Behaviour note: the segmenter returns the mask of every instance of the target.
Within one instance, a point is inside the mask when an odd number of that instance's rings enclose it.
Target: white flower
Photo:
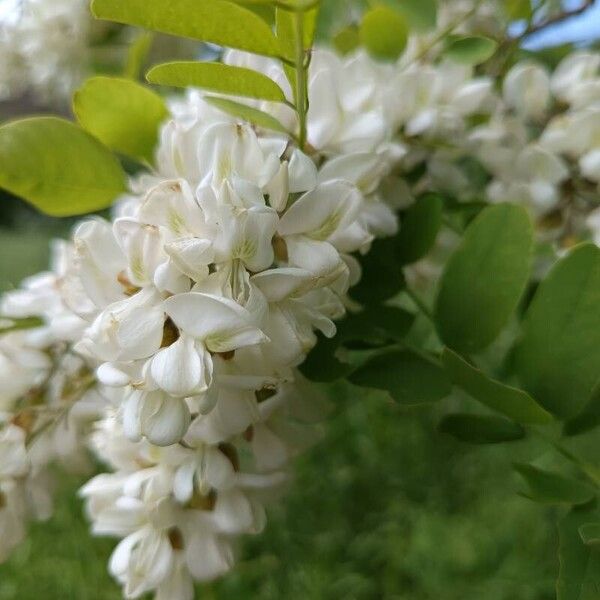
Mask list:
[[[550,79],[545,69],[535,64],[527,63],[518,63],[509,70],[503,82],[503,94],[505,102],[525,119],[538,119],[543,117],[548,107],[550,99]]]

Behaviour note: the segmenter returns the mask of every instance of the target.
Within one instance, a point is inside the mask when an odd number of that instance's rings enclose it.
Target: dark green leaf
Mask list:
[[[522,390],[504,384],[487,376],[480,370],[470,364],[456,353],[446,348],[443,353],[442,360],[452,382],[478,401],[490,408],[501,413],[510,418],[524,424],[544,424],[553,420],[551,415],[536,403],[534,399]]]
[[[486,61],[493,55],[497,47],[497,43],[492,39],[482,36],[472,36],[462,37],[450,36],[445,51],[446,56],[456,62],[468,65],[476,65]]]
[[[360,26],[360,38],[362,43],[371,55],[378,59],[395,60],[403,53],[408,37],[408,26],[405,18],[397,11],[389,7],[381,5],[371,9],[364,16]]]
[[[514,361],[517,372],[523,385],[546,409],[563,418],[571,418],[578,414],[589,402],[600,375],[600,249],[591,244],[584,244],[577,247],[556,264],[538,288],[526,314],[522,338],[515,351]]]
[[[414,315],[402,309],[388,306],[371,306],[362,312],[350,315],[339,323],[336,338],[340,344],[348,344],[348,342],[362,342],[368,345],[378,346],[402,340],[408,332],[414,321]]]
[[[597,600],[600,596],[600,550],[598,546],[584,544],[580,536],[579,528],[590,521],[600,519],[600,514],[595,505],[591,504],[586,506],[576,507],[559,522],[559,553],[560,567],[557,585],[557,600]]]
[[[377,356],[359,368],[349,376],[349,380],[356,385],[387,391],[393,399],[403,406],[416,406],[422,404],[436,402],[450,393],[451,386],[443,370],[433,363],[421,357],[410,351],[396,351]]]
[[[222,93],[280,102],[286,102],[285,94],[276,83],[264,74],[245,68],[218,63],[199,62],[192,61],[188,62],[175,62],[162,64],[154,67],[147,74],[147,80],[152,83],[176,87],[196,87]]]
[[[128,79],[104,77],[95,77],[86,81],[82,87],[74,93],[73,104],[74,114],[82,127],[114,151],[152,163],[160,125],[168,117],[168,111],[162,98],[144,86]]]
[[[572,478],[538,468],[532,465],[522,463],[518,463],[513,466],[524,478],[528,486],[528,492],[524,495],[530,499],[540,503],[561,504],[583,504],[589,502],[594,496],[594,489],[588,484]]]
[[[138,26],[153,30],[249,51],[258,54],[270,56],[278,56],[278,44],[268,24],[253,12],[235,3],[224,0],[167,0],[92,0],[92,11],[96,17],[125,24]]]
[[[249,122],[260,127],[287,134],[289,133],[282,123],[269,114],[257,109],[228,99],[217,97],[208,96],[203,99],[208,103],[233,116]]]
[[[438,431],[449,434],[461,441],[476,444],[484,444],[505,442],[517,440],[521,439],[525,437],[525,430],[518,424],[503,418],[492,416],[468,414],[453,414],[445,417],[441,422]]]
[[[593,523],[585,523],[579,527],[579,531],[582,541],[587,545],[600,545],[600,522]]]
[[[364,256],[359,257],[362,268],[362,276],[359,284],[353,287],[350,292],[352,298],[363,304],[375,304],[380,303],[398,294],[406,286],[400,263],[396,255],[396,238],[382,238],[374,241],[370,251]]]
[[[108,207],[126,188],[125,174],[115,156],[96,139],[69,121],[52,117],[34,117],[11,122],[0,127],[0,186],[14,194],[25,199],[42,211],[55,216],[66,216],[87,213]]]
[[[477,352],[488,346],[497,336],[508,321],[524,291],[530,271],[533,237],[532,225],[524,207],[508,204],[500,204],[486,208],[468,227],[461,243],[448,262],[442,277],[435,310],[436,325],[441,338],[450,347],[465,353]]]
[[[316,346],[309,353],[306,359],[300,366],[300,370],[304,376],[312,381],[319,382],[331,382],[346,376],[355,368],[352,364],[341,362],[336,356],[336,352],[339,346],[337,339],[329,339],[319,335],[319,340]]]
[[[397,253],[402,264],[409,264],[415,262],[427,254],[435,242],[439,230],[441,225],[443,202],[440,196],[435,194],[427,194],[417,200],[406,212],[403,217],[397,242]]]

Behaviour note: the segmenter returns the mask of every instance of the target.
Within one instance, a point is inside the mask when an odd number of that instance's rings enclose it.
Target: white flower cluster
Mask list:
[[[0,101],[15,97],[30,90],[43,102],[56,99],[61,100],[67,98],[82,78],[86,69],[91,23],[87,0],[0,0],[0,50],[2,57],[0,64]]]
[[[260,531],[264,524],[264,503],[285,484],[289,459],[313,441],[324,401],[296,369],[317,341],[316,330],[332,337],[349,301],[345,293],[361,276],[355,253],[365,253],[376,236],[396,233],[397,221],[393,211],[375,194],[380,182],[404,150],[388,140],[390,128],[375,81],[377,66],[363,56],[345,63],[329,52],[315,54],[314,87],[327,89],[337,112],[310,114],[310,157],[284,136],[266,134],[211,107],[195,92],[172,104],[172,119],[163,127],[154,170],[132,182],[132,193],[119,203],[113,223],[94,217],[76,227],[72,243],[63,245],[53,273],[39,274],[5,297],[1,313],[6,318],[42,317],[45,325],[5,335],[8,376],[0,381],[0,395],[6,395],[6,426],[1,430],[15,450],[2,455],[8,483],[22,482],[37,447],[53,435],[37,422],[26,428],[22,418],[36,408],[62,407],[70,417],[92,392],[101,399],[101,414],[89,439],[95,454],[114,471],[94,477],[82,490],[95,533],[123,538],[111,558],[110,571],[122,583],[126,597],[137,597],[152,590],[161,599],[193,598],[193,582],[214,579],[232,568],[235,536]],[[349,78],[373,77],[371,90],[337,107],[356,86]],[[14,505],[8,491],[2,495],[6,509]],[[61,447],[58,439],[56,452],[45,450],[46,465]],[[77,361],[77,369],[67,370],[63,362]],[[33,389],[41,396],[33,405],[29,400]],[[86,427],[74,427],[79,441]]]
[[[469,135],[474,154],[494,177],[487,187],[487,196],[492,201],[512,201],[523,202],[531,208],[534,214],[541,217],[559,211],[568,218],[576,210],[590,211],[590,196],[595,196],[600,182],[600,54],[582,51],[571,54],[561,62],[551,75],[540,65],[530,62],[517,63],[507,74],[503,82],[502,101],[487,123],[473,129]]]

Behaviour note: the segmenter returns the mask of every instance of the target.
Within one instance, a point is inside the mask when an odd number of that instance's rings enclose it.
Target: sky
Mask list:
[[[600,1],[596,0],[593,6],[580,15],[571,18],[555,26],[550,27],[536,35],[531,36],[524,45],[525,48],[534,49],[552,45],[556,45],[567,42],[573,42],[583,45],[595,41],[600,41]],[[564,3],[565,9],[571,9],[581,5],[581,0],[568,0]]]

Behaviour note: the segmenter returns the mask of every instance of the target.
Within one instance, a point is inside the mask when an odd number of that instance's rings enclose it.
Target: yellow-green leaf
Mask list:
[[[106,208],[126,189],[126,176],[119,162],[113,154],[95,138],[69,121],[53,117],[34,117],[11,122],[0,127],[0,186],[14,194],[23,198],[45,213],[55,216],[65,216],[82,214]]]
[[[382,5],[369,10],[364,16],[360,26],[360,38],[362,43],[371,55],[378,59],[391,60],[397,59],[403,52],[407,42],[409,29],[406,20],[402,14],[387,6]]]
[[[222,93],[280,102],[286,102],[285,94],[275,82],[265,75],[250,69],[218,63],[198,62],[175,62],[158,65],[151,69],[147,75],[147,80],[152,83],[176,87],[196,87]]]
[[[101,76],[88,79],[79,90],[75,92],[73,102],[74,113],[81,126],[114,151],[134,158],[152,162],[160,125],[169,115],[163,99],[146,87],[131,80]]]
[[[220,0],[92,0],[92,11],[96,17],[125,24],[138,26],[153,30],[249,51],[262,55],[277,56],[278,46],[273,34],[267,23],[252,11],[232,2]]]
[[[268,129],[289,135],[288,131],[281,122],[274,117],[267,113],[249,106],[227,99],[218,97],[208,96],[203,99],[226,113],[239,118],[255,125]]]

